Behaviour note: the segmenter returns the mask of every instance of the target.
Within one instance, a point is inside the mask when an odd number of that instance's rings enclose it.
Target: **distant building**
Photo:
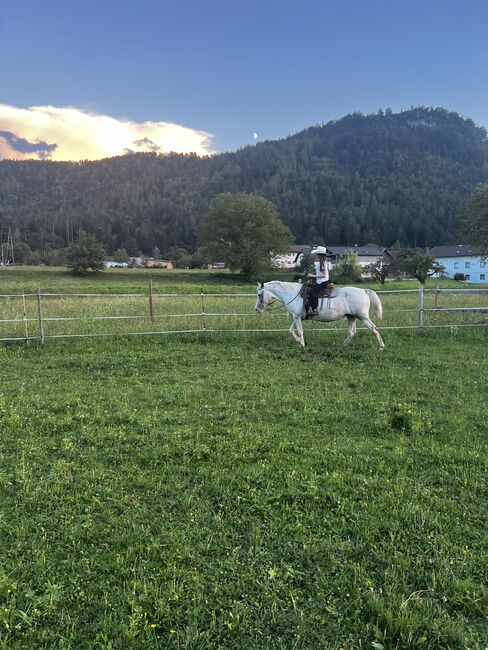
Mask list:
[[[146,266],[149,268],[162,268],[170,270],[173,270],[174,266],[173,261],[169,260],[167,260],[148,258]]]
[[[225,269],[225,266],[226,268],[225,262],[214,262],[209,264],[208,263],[207,268],[210,270],[221,269]]]
[[[445,268],[442,275],[445,277],[452,278],[457,274],[463,274],[466,280],[471,283],[478,284],[488,283],[488,271],[486,258],[484,260],[476,246],[460,244],[459,245],[443,246],[437,246],[429,250],[429,255]]]
[[[296,269],[300,264],[303,254],[310,254],[312,247],[307,245],[291,245],[286,252],[272,257],[271,263],[273,267],[284,269]]]
[[[128,268],[129,264],[124,262],[119,262],[115,261],[113,257],[107,257],[103,259],[103,267],[106,268]]]
[[[356,246],[340,246],[330,245],[326,246],[328,259],[331,268],[334,268],[335,264],[347,253],[352,252],[358,256],[359,263],[363,269],[381,260],[383,260],[384,254],[380,249],[374,247]]]
[[[128,265],[132,268],[144,268],[146,265],[146,261],[141,257],[131,257],[130,256]]]
[[[360,265],[363,268],[375,263],[383,258],[383,252],[375,247],[352,246],[344,246],[326,245],[328,263],[331,269],[347,252],[353,252],[357,254]],[[294,269],[298,267],[304,254],[310,254],[314,247],[309,245],[291,245],[286,253],[277,255],[272,258],[272,266],[284,269]]]

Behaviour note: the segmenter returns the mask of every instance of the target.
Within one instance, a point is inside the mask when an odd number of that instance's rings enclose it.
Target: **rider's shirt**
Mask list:
[[[324,263],[325,269],[325,275],[326,276],[322,275],[324,272],[322,269],[321,271],[321,265],[320,261],[316,261],[315,264],[315,275],[317,275],[316,279],[315,280],[316,284],[321,284],[327,281],[328,279],[328,263],[325,261]]]

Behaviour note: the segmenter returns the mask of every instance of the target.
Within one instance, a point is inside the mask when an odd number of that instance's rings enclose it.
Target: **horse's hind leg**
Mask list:
[[[366,317],[361,319],[362,323],[372,332],[376,339],[378,344],[378,349],[382,351],[385,347],[385,345],[375,325],[369,318],[370,317]]]
[[[351,341],[353,337],[356,333],[356,317],[352,316],[353,315],[349,315],[347,316],[348,324],[348,335],[343,344],[344,345],[348,345]]]

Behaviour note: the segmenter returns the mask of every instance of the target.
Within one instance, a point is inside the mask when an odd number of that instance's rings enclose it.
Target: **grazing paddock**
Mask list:
[[[43,350],[35,343],[2,344],[0,348],[0,489],[2,498],[0,548],[0,644],[6,648],[111,648],[274,649],[373,648],[484,649],[487,640],[486,473],[488,419],[485,403],[488,329],[457,327],[455,320],[439,330],[385,330],[386,351],[379,355],[364,331],[345,349],[341,344],[345,328],[309,337],[305,352],[282,332],[221,332],[158,336],[49,340]],[[44,309],[46,314],[105,315],[110,301],[55,297]],[[138,315],[147,305],[147,295],[121,300],[117,313]],[[392,312],[398,303],[384,296],[385,324],[407,317],[416,323],[416,312]],[[99,327],[110,335],[119,323],[66,321],[62,328]],[[251,311],[255,301],[246,297],[231,303],[237,313]],[[288,322],[275,312],[264,316],[266,328]],[[219,316],[215,319],[236,318],[236,329],[264,319]],[[156,298],[156,314],[171,313],[174,306]],[[402,308],[416,307],[417,293],[403,295]],[[215,297],[211,310],[228,309],[230,299]],[[56,321],[47,321],[46,332],[65,332]],[[188,309],[198,306],[199,296],[188,297]],[[458,319],[460,314],[446,313],[437,318]]]

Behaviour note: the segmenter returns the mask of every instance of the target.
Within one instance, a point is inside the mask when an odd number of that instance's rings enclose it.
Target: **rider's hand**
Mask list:
[[[313,278],[315,277],[314,274],[310,273],[306,276],[309,278]]]

